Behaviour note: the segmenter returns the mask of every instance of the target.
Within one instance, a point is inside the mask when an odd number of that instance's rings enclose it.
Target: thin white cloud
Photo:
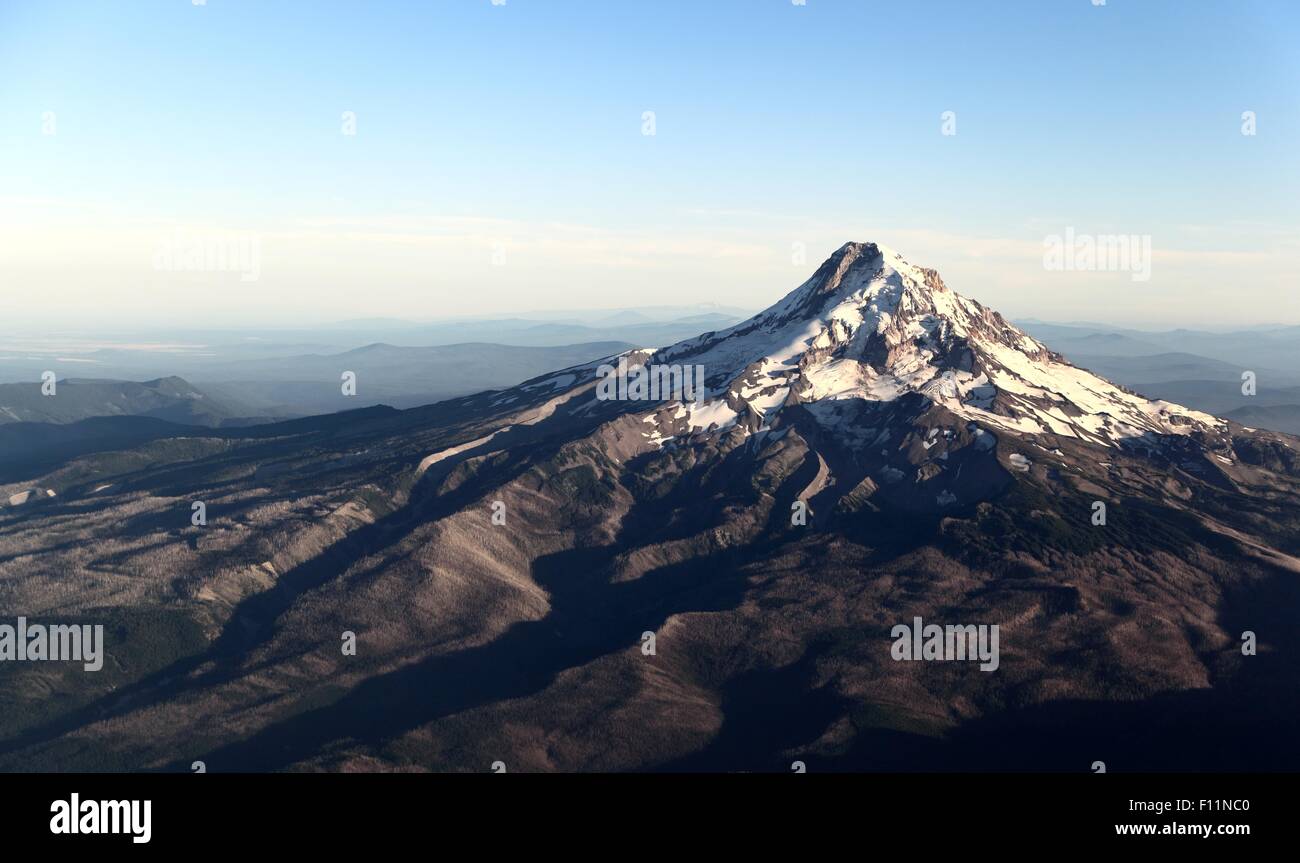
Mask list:
[[[756,309],[775,301],[809,276],[821,259],[847,240],[875,241],[893,247],[917,264],[938,268],[950,286],[1008,314],[1046,318],[1142,318],[1193,322],[1197,310],[1187,297],[1231,295],[1231,305],[1202,314],[1243,323],[1300,320],[1300,302],[1293,300],[1296,237],[1277,226],[1230,225],[1216,233],[1208,226],[1178,225],[1179,233],[1153,237],[1153,280],[1140,288],[1112,273],[1048,273],[1042,267],[1044,236],[1064,228],[1041,218],[1027,223],[1019,236],[995,236],[911,226],[782,219],[752,210],[695,210],[679,224],[630,228],[466,214],[457,216],[392,214],[370,217],[311,215],[256,224],[186,222],[106,211],[102,203],[0,197],[0,283],[17,287],[5,296],[11,317],[203,320],[208,318],[305,320],[377,315],[422,318],[497,313],[536,307],[612,307],[634,302],[667,303],[710,301]],[[260,275],[250,284],[229,273],[159,273],[151,266],[156,249],[175,230],[198,236],[254,235],[260,243]],[[802,262],[792,253],[797,243],[807,251]]]

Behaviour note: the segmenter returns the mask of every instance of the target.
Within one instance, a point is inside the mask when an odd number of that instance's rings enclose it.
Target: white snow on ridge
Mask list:
[[[864,436],[852,434],[843,418],[811,405],[850,399],[884,403],[915,391],[968,421],[1019,434],[1053,434],[1110,446],[1141,435],[1185,435],[1195,430],[1220,429],[1226,424],[1212,416],[1174,404],[1142,398],[1065,361],[990,310],[949,290],[934,273],[911,265],[900,254],[878,245],[849,243],[840,249],[815,275],[768,310],[727,330],[682,342],[658,352],[653,362],[702,364],[708,379],[724,383],[695,403],[679,405],[675,418],[686,419],[691,432],[735,426],[739,413],[725,402],[728,394],[745,402],[761,419],[758,431],[766,430],[783,409],[791,392],[821,421],[854,443]],[[672,434],[665,429],[656,436],[666,441]]]

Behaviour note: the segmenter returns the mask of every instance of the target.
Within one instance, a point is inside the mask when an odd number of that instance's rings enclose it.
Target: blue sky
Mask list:
[[[0,286],[16,318],[271,321],[483,313],[539,308],[713,301],[754,308],[776,301],[844,240],[879,240],[942,272],[951,286],[1014,315],[1156,324],[1300,322],[1294,258],[1299,225],[1300,7],[1296,3],[1039,0],[1035,2],[682,2],[491,0],[358,3],[227,0],[112,3],[0,2]],[[1043,271],[1043,238],[1064,231],[1150,235],[1155,250],[1151,281],[1136,284],[1123,273]],[[256,282],[221,273],[159,273],[152,250],[179,231],[194,237],[257,236],[262,257]],[[342,111],[356,112],[356,135],[341,134]],[[1257,114],[1257,135],[1240,134],[1245,110]],[[942,112],[956,113],[956,135],[941,135]],[[643,135],[643,111],[654,111],[655,135]]]

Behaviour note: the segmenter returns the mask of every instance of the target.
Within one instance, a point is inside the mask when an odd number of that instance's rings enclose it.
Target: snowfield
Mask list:
[[[682,435],[729,429],[744,420],[747,434],[768,430],[791,405],[805,405],[813,416],[837,432],[848,433],[839,413],[813,406],[843,400],[888,402],[914,392],[983,427],[1024,435],[1054,434],[1113,447],[1147,435],[1181,435],[1227,427],[1215,417],[1170,403],[1145,399],[1070,363],[987,308],[950,290],[934,271],[914,266],[893,250],[870,243],[849,243],[836,252],[812,277],[772,307],[735,327],[681,342],[656,352],[650,362],[691,362],[705,366],[709,390],[697,403],[678,403],[671,427],[660,427],[658,411],[646,418],[655,427],[645,435],[660,445]]]

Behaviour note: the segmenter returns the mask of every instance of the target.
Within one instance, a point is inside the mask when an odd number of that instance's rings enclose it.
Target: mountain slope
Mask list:
[[[213,770],[486,770],[500,760],[511,770],[787,770],[796,758],[815,770],[1065,769],[1268,769],[1300,768],[1295,727],[1300,660],[1300,463],[1296,441],[1139,396],[1084,371],[885,248],[849,243],[783,301],[743,324],[660,349],[625,353],[629,363],[703,364],[708,392],[689,402],[597,399],[601,361],[543,375],[520,386],[406,411],[313,419],[79,458],[23,487],[55,491],[36,506],[0,508],[0,594],[30,616],[151,614],[197,627],[204,638],[150,642],[128,635],[112,646],[113,676],[52,680],[22,668],[6,692],[0,768],[184,769],[200,758]],[[891,630],[918,617],[940,624],[1000,626],[1002,656],[995,672],[962,662],[896,662],[891,653]],[[208,526],[190,524],[191,500],[208,502]],[[357,635],[356,656],[339,650],[343,632]],[[1240,650],[1245,630],[1259,638],[1256,656]]]
[[[178,376],[142,382],[70,378],[57,381],[53,395],[44,395],[40,382],[0,384],[0,424],[27,422],[70,423],[93,417],[116,416],[140,416],[184,424],[214,426],[235,422],[253,413],[232,399],[218,400]]]

